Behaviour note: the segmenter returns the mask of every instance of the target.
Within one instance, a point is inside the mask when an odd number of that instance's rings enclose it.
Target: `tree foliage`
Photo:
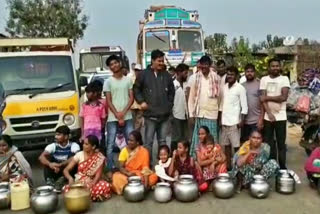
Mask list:
[[[262,41],[257,44],[253,44],[252,47],[253,52],[256,52],[263,49],[267,49],[269,50],[273,48],[284,46],[283,43],[285,37],[273,36],[270,34],[269,33],[266,37],[266,40]]]
[[[74,41],[81,39],[88,24],[88,16],[83,14],[81,6],[82,0],[7,0],[9,11],[9,17],[7,24],[6,30],[12,37],[34,37],[47,38],[66,37],[74,39]]]
[[[253,55],[252,56],[252,51],[250,47],[250,44],[249,39],[245,38],[242,36],[241,35],[239,39],[235,38],[232,41],[231,45],[231,49],[234,55],[234,59],[236,66],[240,69],[238,70],[243,71],[246,64],[250,63],[254,63],[255,59]]]
[[[213,56],[217,55],[221,55],[227,52],[228,51],[227,36],[226,34],[216,33],[213,35],[209,35],[209,36],[205,38],[205,47],[207,50],[207,52]]]
[[[210,35],[206,37],[205,41],[205,45],[207,52],[213,56],[220,58],[224,58],[229,66],[230,65],[233,64],[238,67],[241,72],[243,72],[244,68],[247,63],[251,63],[255,65],[259,77],[267,73],[268,65],[268,60],[274,57],[275,53],[274,48],[280,47],[284,46],[285,37],[276,35],[274,36],[270,34],[267,35],[265,40],[255,44],[250,45],[249,39],[242,36],[238,38],[233,38],[230,44],[228,44],[227,39],[227,35],[219,33],[219,34]],[[310,40],[307,38],[299,38],[295,41],[297,45],[319,45],[320,43],[314,40]],[[283,67],[284,73],[290,72],[293,68],[292,61],[285,61]],[[267,50],[268,54],[264,56],[256,54],[260,50]],[[233,54],[233,59],[229,60],[231,64],[227,62],[227,53]]]

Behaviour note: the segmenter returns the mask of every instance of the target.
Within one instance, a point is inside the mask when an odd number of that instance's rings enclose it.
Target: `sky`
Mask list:
[[[216,0],[134,0],[83,0],[83,7],[84,11],[89,17],[89,25],[82,40],[78,42],[76,49],[78,50],[92,46],[103,45],[121,45],[128,54],[131,62],[135,61],[136,43],[138,32],[138,21],[143,18],[145,9],[149,8],[150,5],[175,5],[190,10],[198,10],[200,16],[199,21],[202,25],[205,35],[217,33],[226,33],[229,40],[242,35],[250,39],[250,43],[265,40],[267,34],[283,36],[305,37],[315,40],[320,40],[320,0]],[[8,12],[6,7],[5,0],[0,0],[0,33],[4,33]]]

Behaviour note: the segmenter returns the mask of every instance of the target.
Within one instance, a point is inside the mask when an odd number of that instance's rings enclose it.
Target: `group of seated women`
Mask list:
[[[119,157],[119,171],[113,173],[112,180],[108,182],[103,179],[104,167],[106,163],[106,157],[98,150],[99,140],[94,136],[89,136],[84,140],[82,150],[74,155],[72,159],[64,169],[63,174],[69,184],[64,187],[65,192],[69,190],[69,186],[75,182],[84,184],[91,192],[91,197],[93,201],[102,201],[110,198],[112,192],[121,195],[125,186],[128,182],[128,177],[133,176],[140,176],[143,183],[147,189],[151,189],[159,181],[173,183],[178,176],[184,174],[192,174],[199,185],[199,191],[204,192],[208,190],[211,182],[221,173],[227,173],[226,158],[221,146],[216,143],[215,139],[211,136],[207,127],[201,127],[198,134],[199,142],[196,152],[196,159],[192,158],[189,153],[189,143],[185,141],[179,142],[177,146],[177,150],[170,152],[169,147],[165,145],[159,147],[159,151],[158,155],[159,161],[153,171],[150,167],[150,155],[147,149],[143,147],[142,138],[140,132],[134,131],[130,133],[127,146],[121,150]],[[253,176],[257,174],[263,175],[267,179],[276,174],[279,168],[278,164],[275,160],[269,159],[270,151],[270,147],[262,141],[262,137],[261,133],[257,131],[253,131],[248,141],[243,144],[233,158],[233,167],[229,174],[238,180],[238,190],[248,185],[253,180]],[[0,137],[0,181],[8,181],[11,179],[17,180],[26,179],[32,184],[32,174],[30,166],[23,156],[12,143],[9,136],[4,135]],[[306,164],[306,168],[307,174],[311,181],[318,184],[318,180],[316,175],[320,175],[320,150],[318,147],[308,160]],[[77,166],[77,173],[73,177],[71,172]]]
[[[141,134],[134,130],[130,135],[127,147],[122,150],[119,156],[120,167],[120,171],[113,174],[112,187],[115,193],[122,194],[123,189],[127,183],[130,176],[140,176],[146,188],[150,188],[156,184],[158,180],[164,181],[169,183],[175,181],[179,175],[188,174],[192,174],[199,185],[199,191],[204,192],[208,190],[211,182],[221,173],[227,173],[226,158],[221,146],[216,143],[214,139],[210,134],[208,128],[204,126],[199,129],[199,142],[196,152],[196,160],[189,155],[189,143],[185,141],[179,142],[176,150],[171,154],[168,145],[160,146],[158,155],[159,161],[155,168],[155,174],[150,168],[150,156],[147,151],[142,145],[142,141]],[[250,140],[244,143],[238,152],[234,156],[234,166],[230,173],[233,176],[238,178],[239,184],[239,190],[244,187],[252,181],[255,174],[261,174],[267,179],[276,174],[279,167],[275,160],[269,160],[270,150],[269,146],[262,142],[262,134],[255,130],[251,135]]]

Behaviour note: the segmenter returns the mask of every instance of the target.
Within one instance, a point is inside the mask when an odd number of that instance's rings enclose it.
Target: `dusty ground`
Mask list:
[[[116,214],[125,213],[125,214],[148,213],[156,214],[157,213],[177,213],[192,214],[197,213],[201,214],[212,213],[217,214],[221,213],[228,214],[252,214],[250,213],[277,214],[287,213],[294,214],[315,214],[320,212],[320,197],[315,191],[310,189],[305,176],[303,167],[306,157],[304,150],[299,147],[298,142],[300,138],[299,129],[294,128],[290,128],[288,135],[288,167],[296,172],[302,180],[302,184],[297,186],[297,190],[295,194],[291,195],[282,195],[277,193],[273,190],[268,198],[260,200],[251,198],[247,191],[244,191],[240,194],[235,195],[232,199],[224,200],[218,199],[213,196],[211,192],[204,194],[198,201],[191,203],[181,203],[174,200],[166,204],[160,204],[153,201],[151,192],[145,201],[138,203],[127,203],[122,197],[116,196],[104,203],[94,203],[92,208],[89,213],[112,213]],[[29,159],[32,163],[37,186],[43,184],[42,173],[41,169],[37,163],[37,159],[39,152],[27,153]],[[1,211],[1,214],[14,213],[34,213],[29,209],[21,212]],[[66,213],[62,204],[62,199],[60,199],[60,204],[57,213]]]

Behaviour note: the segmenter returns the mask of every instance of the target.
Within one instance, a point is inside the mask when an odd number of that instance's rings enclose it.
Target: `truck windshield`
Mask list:
[[[146,51],[149,52],[158,49],[164,51],[168,51],[170,48],[169,31],[156,31],[152,32],[146,32],[146,36],[145,34],[146,40]]]
[[[75,90],[75,84],[74,77],[71,60],[71,56],[23,56],[21,57],[6,57],[0,58],[0,75],[1,77],[0,81],[7,95],[16,94],[21,94],[40,93],[49,89],[56,87],[60,85],[66,85],[51,92]]]
[[[96,72],[96,69],[99,68],[105,70],[109,70],[109,69],[106,65],[106,60],[109,56],[114,55],[121,57],[121,54],[118,52],[111,52],[109,53],[81,53],[80,57],[81,61],[81,71],[84,72]]]
[[[178,31],[178,35],[179,49],[183,50],[181,51],[186,51],[190,52],[195,51],[202,51],[202,42],[201,33],[196,31],[185,31],[181,30],[183,31]]]

